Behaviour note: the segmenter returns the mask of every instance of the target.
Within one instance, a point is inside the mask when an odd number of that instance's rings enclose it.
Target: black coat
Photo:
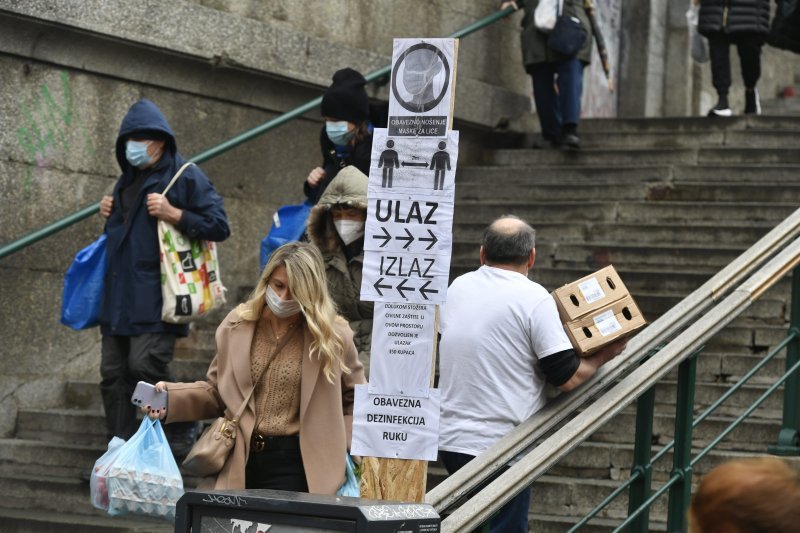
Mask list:
[[[373,137],[371,132],[350,148],[346,154],[341,155],[337,153],[336,146],[331,142],[326,133],[325,126],[323,126],[320,133],[320,146],[323,158],[322,168],[325,172],[325,176],[316,187],[312,188],[308,185],[308,182],[304,182],[304,193],[313,205],[317,204],[326,188],[338,173],[340,169],[350,165],[354,166],[368,177],[371,162],[372,142]]]
[[[706,37],[716,34],[754,33],[766,36],[769,31],[770,19],[770,0],[701,0],[699,15],[698,32]]]
[[[778,0],[776,14],[773,20],[772,28],[768,37],[767,41],[771,46],[795,52],[800,54],[800,0]]]
[[[101,331],[103,335],[133,336],[148,333],[172,333],[184,337],[188,332],[188,325],[166,323],[161,320],[162,302],[160,274],[160,253],[157,231],[157,219],[148,214],[146,206],[147,193],[161,193],[185,160],[177,151],[174,135],[165,118],[156,105],[147,100],[141,100],[132,106],[122,122],[116,145],[116,154],[122,173],[115,186],[113,208],[105,226],[107,261],[103,301],[100,316]],[[225,240],[230,232],[223,201],[206,175],[196,166],[189,166],[166,195],[170,203],[183,210],[183,215],[176,228],[190,238],[205,239],[217,242]],[[164,153],[155,165],[142,172],[129,164],[124,154],[126,139],[138,131],[155,131],[167,138]],[[131,203],[126,216],[122,212],[124,189],[138,178],[143,178],[141,189],[127,200]]]

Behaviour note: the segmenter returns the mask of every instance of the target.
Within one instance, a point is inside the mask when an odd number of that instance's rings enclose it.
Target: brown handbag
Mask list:
[[[256,382],[258,383],[269,365],[265,365],[255,380],[253,389],[249,392],[244,401],[231,420],[226,416],[218,417],[203,433],[192,448],[182,464],[182,468],[189,474],[202,477],[216,475],[221,471],[234,446],[238,428],[238,422],[254,391]],[[292,332],[286,335],[277,343],[272,355],[271,360],[301,328],[297,328]]]

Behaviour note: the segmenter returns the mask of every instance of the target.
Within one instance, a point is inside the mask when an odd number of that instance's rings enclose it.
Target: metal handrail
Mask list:
[[[596,396],[637,365],[646,356],[666,340],[673,337],[761,265],[772,255],[800,234],[800,209],[798,209],[723,269],[632,339],[623,353],[599,369],[592,378],[572,392],[561,394],[546,404],[542,409],[426,494],[425,502],[432,505],[441,513],[463,500],[478,486],[512,460],[528,451],[541,438],[584,404],[588,398]]]
[[[621,380],[597,400],[559,429],[524,457],[512,468],[502,474],[442,522],[442,532],[461,531],[473,529],[485,521],[517,493],[529,485],[634,400],[653,386],[659,380],[693,352],[745,310],[768,289],[800,262],[800,238],[797,238],[723,300],[676,337],[673,341]]]
[[[286,123],[305,114],[320,105],[322,100],[320,96],[286,112],[277,117],[189,158],[189,160],[199,164],[214,158],[242,144],[281,126]],[[99,212],[100,203],[96,202],[52,223],[0,247],[0,259],[4,258]],[[503,10],[499,10],[447,36],[447,38],[461,38],[471,34],[492,24],[514,12],[512,6]],[[391,69],[391,63],[366,75],[367,82],[373,82],[389,76]]]

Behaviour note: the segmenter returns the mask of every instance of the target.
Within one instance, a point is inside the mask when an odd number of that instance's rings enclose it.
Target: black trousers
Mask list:
[[[246,489],[263,489],[282,490],[298,492],[308,492],[308,487],[300,449],[298,436],[266,436],[262,452],[257,452],[253,442],[251,442],[251,449],[246,468],[246,476],[245,481]]]
[[[108,437],[116,436],[127,440],[138,429],[137,412],[138,408],[132,404],[130,398],[138,381],[144,381],[154,384],[159,381],[172,381],[169,365],[173,357],[176,336],[170,333],[152,333],[135,336],[103,336],[102,340],[100,374],[102,379],[100,386],[104,406]]]
[[[761,49],[763,45],[765,36],[757,33],[740,33],[732,34],[717,33],[708,36],[712,75],[712,82],[719,95],[727,95],[731,85],[730,48],[732,44],[736,45],[740,60],[742,80],[746,88],[755,88],[761,74]]]

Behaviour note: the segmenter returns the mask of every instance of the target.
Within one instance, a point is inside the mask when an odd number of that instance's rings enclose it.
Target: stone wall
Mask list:
[[[490,1],[452,3],[388,2],[377,3],[393,10],[382,18],[378,10],[357,16],[353,8],[369,2],[315,2],[324,9],[304,15],[310,3],[268,2],[213,3],[105,0],[85,1],[0,0],[0,183],[0,242],[5,244],[94,203],[111,191],[119,171],[113,148],[121,118],[133,102],[145,96],[160,106],[177,135],[179,151],[190,157],[321,95],[335,69],[350,65],[366,73],[389,64],[392,36],[443,36],[492,12],[496,5]],[[75,332],[59,324],[63,275],[76,253],[102,232],[102,219],[94,216],[0,261],[2,345],[0,351],[0,437],[13,434],[18,408],[56,408],[62,400],[66,379],[99,380],[99,334],[97,329]],[[224,198],[233,236],[220,246],[223,279],[234,302],[255,282],[258,266],[259,242],[268,231],[274,211],[281,205],[302,201],[302,183],[309,170],[319,164],[318,132],[322,122],[317,109],[307,115],[201,165]],[[482,146],[509,141],[501,132],[520,131],[530,116],[530,97],[516,87],[525,81],[515,60],[517,24],[505,21],[484,32],[461,40],[456,103],[456,126],[461,132],[461,163],[479,160]],[[345,35],[356,20],[370,31]],[[369,86],[372,97],[385,97],[385,88]],[[372,16],[381,26],[368,24]]]

